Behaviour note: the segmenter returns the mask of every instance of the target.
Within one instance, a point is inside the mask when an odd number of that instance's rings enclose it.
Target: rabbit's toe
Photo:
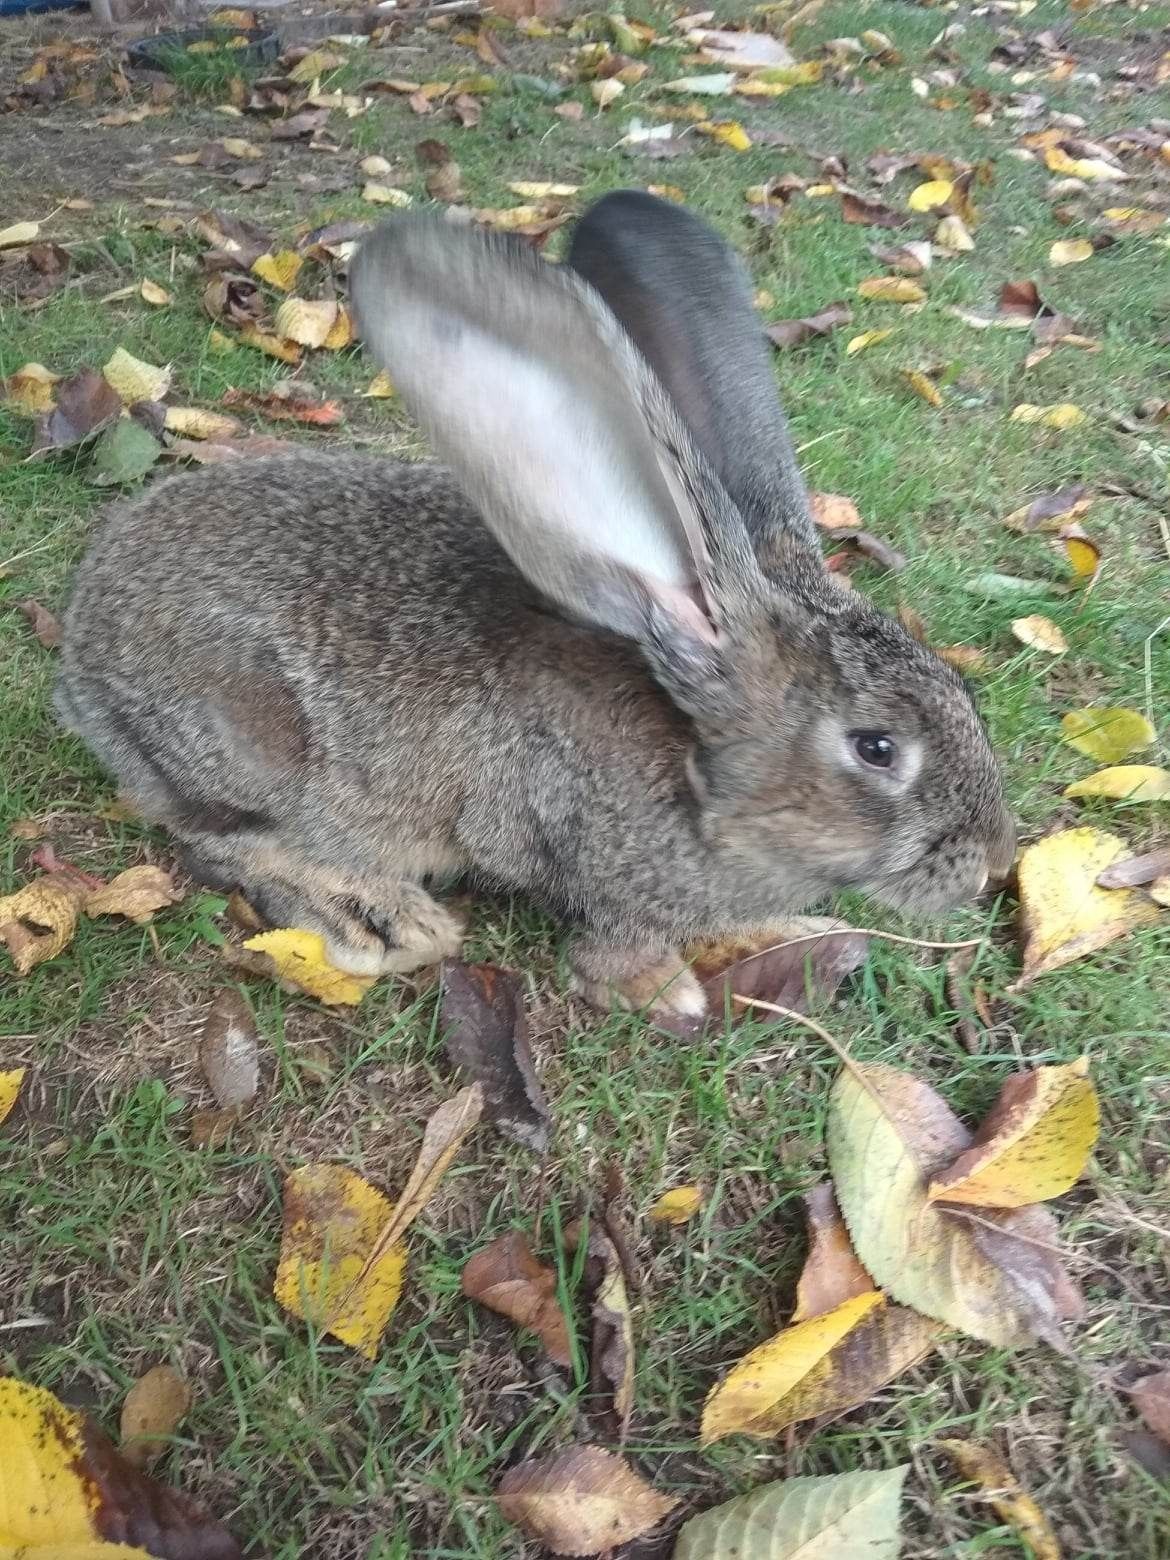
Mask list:
[[[649,1016],[674,1026],[693,1027],[706,1016],[707,998],[699,981],[676,953],[649,953],[582,942],[575,944],[571,956],[571,983],[574,990],[592,1005],[606,1012],[615,1003],[626,1010],[644,1012]]]
[[[433,899],[418,885],[403,883],[393,905],[367,908],[364,912],[365,919],[383,942],[383,953],[377,973],[404,974],[460,955],[465,928],[462,921]]]

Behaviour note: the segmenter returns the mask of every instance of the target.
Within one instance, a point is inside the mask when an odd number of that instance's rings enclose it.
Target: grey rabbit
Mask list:
[[[1010,862],[1015,838],[990,744],[956,672],[825,570],[741,264],[717,233],[684,209],[633,191],[602,198],[579,222],[568,266],[549,263],[516,239],[414,213],[393,219],[362,242],[351,269],[351,299],[362,335],[447,467],[312,450],[174,476],[109,514],[78,569],[66,620],[57,706],[149,818],[170,829],[192,874],[217,889],[238,888],[271,923],[321,932],[333,963],[354,973],[403,972],[459,951],[462,927],[423,884],[456,873],[525,893],[576,929],[568,956],[576,988],[594,1003],[645,1009],[667,1021],[695,1022],[706,999],[678,950],[691,939],[763,929],[835,889],[858,886],[890,905],[933,911],[972,894]]]

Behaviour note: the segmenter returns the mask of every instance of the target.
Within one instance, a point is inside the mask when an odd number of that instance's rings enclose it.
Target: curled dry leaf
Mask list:
[[[1011,631],[1015,638],[1025,645],[1054,655],[1067,653],[1068,643],[1062,630],[1048,618],[1042,615],[1031,615],[1011,621]]]
[[[1153,743],[1156,738],[1156,731],[1148,719],[1138,711],[1122,707],[1092,707],[1068,712],[1061,720],[1062,740],[1077,751],[1101,763],[1116,764]]]
[[[558,1556],[589,1556],[612,1550],[653,1530],[680,1504],[675,1497],[658,1493],[620,1456],[596,1446],[584,1445],[518,1464],[507,1472],[496,1490],[501,1514]]]
[[[862,281],[856,289],[859,296],[863,298],[905,304],[923,302],[927,295],[921,285],[908,277],[880,277]]]
[[[0,399],[20,412],[31,415],[48,412],[54,405],[54,386],[61,380],[61,376],[54,373],[39,363],[28,362],[5,379],[0,380]]]
[[[240,431],[241,425],[237,419],[225,414],[201,408],[191,408],[167,406],[165,420],[166,430],[188,438],[218,440],[230,439]]]
[[[21,1067],[15,1069],[0,1071],[0,1123],[4,1122],[14,1107],[19,1096],[26,1072],[26,1068]]]
[[[483,1086],[486,1115],[503,1135],[540,1154],[548,1148],[552,1119],[532,1061],[521,983],[515,974],[488,964],[469,965],[448,961],[443,964],[440,1024],[448,1057]]]
[[[32,454],[38,454],[53,449],[71,448],[86,439],[120,415],[122,403],[118,394],[100,372],[87,368],[63,380],[56,387],[56,405],[37,419]]]
[[[1025,940],[1022,974],[1008,991],[1017,991],[1037,977],[1104,947],[1132,930],[1160,921],[1160,913],[1145,894],[1133,889],[1104,890],[1097,885],[1098,874],[1127,855],[1125,842],[1116,835],[1090,827],[1080,827],[1052,833],[1024,851],[1017,866],[1022,924]]]
[[[700,1211],[705,1202],[705,1195],[698,1185],[685,1185],[663,1192],[646,1215],[653,1222],[678,1226],[686,1223]]]
[[[345,421],[344,409],[339,402],[321,399],[316,392],[293,381],[285,381],[264,392],[249,392],[231,386],[223,395],[224,404],[255,412],[272,420],[290,420],[314,426],[336,426]]]
[[[338,318],[338,304],[333,300],[307,300],[299,298],[288,298],[278,308],[275,318],[275,330],[280,339],[316,349],[324,346]]]
[[[828,1560],[896,1560],[899,1554],[900,1494],[909,1464],[886,1470],[861,1471],[818,1477],[804,1477],[769,1483],[689,1520],[681,1529],[672,1560],[807,1560],[815,1556]]]
[[[45,649],[54,649],[59,647],[62,635],[61,624],[55,616],[32,597],[14,603],[15,607],[26,619],[36,639]]]
[[[830,999],[847,975],[864,965],[868,950],[868,937],[835,919],[823,917],[793,917],[789,922],[754,936],[691,944],[683,952],[706,991],[712,1022],[721,1024],[728,1015],[734,1023],[749,1018],[762,1023],[786,1021],[781,1017],[734,1001],[735,997],[755,998],[805,1014],[813,1002]]]
[[[241,993],[229,988],[220,992],[212,1004],[205,1020],[200,1039],[199,1053],[201,1068],[221,1110],[233,1110],[249,1103],[255,1096],[258,1084],[258,1032],[251,1008]]]
[[[954,1162],[931,1177],[927,1199],[979,1206],[1007,1208],[1019,1207],[1056,1197],[1070,1189],[1083,1173],[1100,1131],[1100,1110],[1095,1088],[1088,1074],[1088,1059],[1083,1057],[1070,1065],[1042,1067],[1010,1076],[1003,1085],[998,1098],[969,1147]]]
[[[1149,1429],[1162,1441],[1170,1446],[1170,1370],[1163,1370],[1142,1377],[1133,1384],[1130,1390],[1135,1405]]]
[[[523,1234],[512,1230],[475,1254],[464,1267],[460,1286],[464,1295],[538,1335],[551,1361],[566,1369],[573,1363],[568,1323],[557,1295],[557,1280],[555,1271],[534,1257]]]
[[[0,1532],[11,1553],[97,1559],[146,1555],[162,1560],[242,1560],[240,1546],[194,1499],[163,1486],[133,1466],[96,1427],[45,1390],[10,1378],[0,1378]]]
[[[1112,889],[1144,886],[1170,874],[1170,847],[1139,855],[1127,857],[1114,862],[1099,872],[1096,880],[1099,887]]]
[[[855,1255],[830,1181],[820,1183],[804,1196],[809,1238],[809,1251],[797,1285],[796,1304],[791,1321],[796,1324],[824,1314],[843,1303],[875,1288],[872,1279]]]
[[[841,213],[846,224],[874,226],[890,229],[904,226],[910,219],[906,214],[895,210],[878,200],[873,200],[850,190],[844,190],[841,196]]]
[[[398,187],[387,185],[375,180],[368,180],[364,185],[361,192],[361,198],[369,203],[384,204],[400,209],[413,205],[413,197],[406,191]]]
[[[327,1004],[357,1006],[374,982],[374,977],[354,975],[338,970],[327,961],[323,936],[301,929],[275,929],[252,936],[244,942],[243,948],[264,957],[263,972]]]
[[[932,406],[938,408],[944,404],[942,393],[929,375],[919,370],[902,370],[902,376],[910,388],[922,399]]]
[[[793,55],[785,45],[770,34],[746,31],[715,30],[700,27],[688,32],[688,41],[698,47],[704,60],[728,66],[734,71],[752,72],[766,67],[784,67],[796,64]]]
[[[126,870],[107,883],[89,893],[84,904],[85,913],[93,918],[99,915],[120,915],[136,924],[147,923],[156,911],[180,902],[184,896],[183,891],[177,889],[170,874],[157,866],[144,864]]]
[[[1170,771],[1153,765],[1121,765],[1102,769],[1066,787],[1063,795],[1070,798],[1099,797],[1136,802],[1170,801]]]
[[[189,1410],[191,1399],[190,1389],[184,1378],[171,1365],[161,1364],[150,1369],[133,1384],[123,1403],[120,1422],[121,1455],[136,1468],[148,1468],[166,1450],[167,1441]]]
[[[868,331],[851,338],[846,345],[846,356],[852,356],[873,346],[878,344],[894,334],[893,328]],[[855,523],[860,523],[860,516]]]
[[[1061,1549],[1048,1519],[1034,1498],[1025,1491],[1006,1463],[990,1450],[965,1440],[947,1439],[937,1443],[954,1461],[961,1475],[985,1492],[994,1512],[1022,1538],[1034,1560],[1061,1560]]]
[[[255,326],[250,325],[242,329],[239,336],[239,341],[265,354],[290,364],[298,364],[301,359],[301,348],[297,343],[277,335],[262,331]],[[328,326],[323,334],[328,335]]]
[[[128,406],[140,401],[162,401],[170,388],[172,373],[171,367],[157,367],[134,357],[123,348],[118,347],[102,369],[102,375],[124,404]]]
[[[44,874],[11,895],[0,897],[0,942],[7,946],[16,974],[27,975],[35,966],[60,954],[72,939],[81,904],[86,894],[85,884],[66,872]]]
[[[591,1315],[590,1388],[619,1443],[625,1441],[633,1408],[635,1355],[631,1312],[620,1254],[604,1225],[594,1222],[588,1232],[584,1282]],[[574,1223],[566,1232],[566,1245],[575,1251],[580,1241],[580,1227]]]
[[[827,335],[836,329],[852,321],[852,310],[843,300],[829,305],[815,315],[803,318],[773,322],[765,327],[765,333],[774,346],[781,348],[792,347],[814,337]]]
[[[1081,485],[1073,485],[1041,496],[1022,508],[1015,510],[1004,519],[1004,525],[1023,534],[1028,534],[1036,531],[1057,532],[1066,524],[1077,521],[1086,513],[1093,503],[1093,495],[1089,489]]]
[[[1060,1318],[1079,1311],[1079,1299],[1061,1265],[1056,1245],[1056,1222],[1044,1209],[984,1210],[971,1217],[965,1208],[943,1209],[928,1200],[929,1179],[971,1146],[971,1134],[927,1083],[890,1066],[851,1064],[839,1073],[830,1098],[827,1145],[837,1196],[857,1255],[877,1283],[902,1304],[1000,1347],[1015,1347],[1041,1337],[1061,1348]]]

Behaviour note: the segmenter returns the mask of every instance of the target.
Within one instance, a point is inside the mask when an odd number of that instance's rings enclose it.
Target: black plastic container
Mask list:
[[[262,65],[276,61],[281,51],[280,39],[275,31],[217,26],[195,26],[161,33],[141,39],[128,46],[127,53],[132,64],[146,68],[168,70],[176,59],[182,58],[191,44],[203,42],[222,44],[222,54],[244,65]],[[226,46],[230,40],[243,36],[249,41],[245,44],[229,50]]]

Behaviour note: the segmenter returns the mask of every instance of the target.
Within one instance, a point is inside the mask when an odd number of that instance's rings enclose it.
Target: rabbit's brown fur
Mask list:
[[[589,287],[496,239],[416,221],[389,225],[369,243],[353,281],[363,331],[458,472],[313,450],[171,478],[108,515],[79,570],[65,626],[58,707],[150,817],[173,832],[194,872],[216,887],[239,887],[271,922],[321,931],[335,962],[354,971],[405,970],[458,950],[460,926],[421,886],[426,878],[464,872],[528,894],[579,930],[573,957],[578,983],[590,997],[695,1016],[703,998],[676,951],[689,938],[760,928],[836,888],[859,884],[893,903],[933,909],[971,892],[1011,855],[1012,833],[988,741],[960,678],[895,624],[833,582],[799,525],[753,537],[658,384]],[[524,508],[525,456],[503,474],[475,449],[480,416],[497,417],[457,387],[430,398],[422,358],[468,346],[493,370],[497,325],[457,300],[470,283],[505,294],[522,333],[534,290],[540,333],[519,343],[524,360],[547,350],[554,378],[584,329],[615,353],[615,385],[654,459],[630,491],[690,518],[649,559],[595,559],[589,514],[549,540]],[[898,781],[866,774],[840,746],[854,729],[892,731],[914,763]],[[584,489],[596,477],[561,429],[567,488]],[[421,335],[386,346],[408,307]],[[606,393],[580,389],[585,424]],[[394,314],[385,332],[370,314],[384,304]],[[545,340],[563,310],[565,341]],[[663,576],[677,567],[695,571],[678,585]]]

